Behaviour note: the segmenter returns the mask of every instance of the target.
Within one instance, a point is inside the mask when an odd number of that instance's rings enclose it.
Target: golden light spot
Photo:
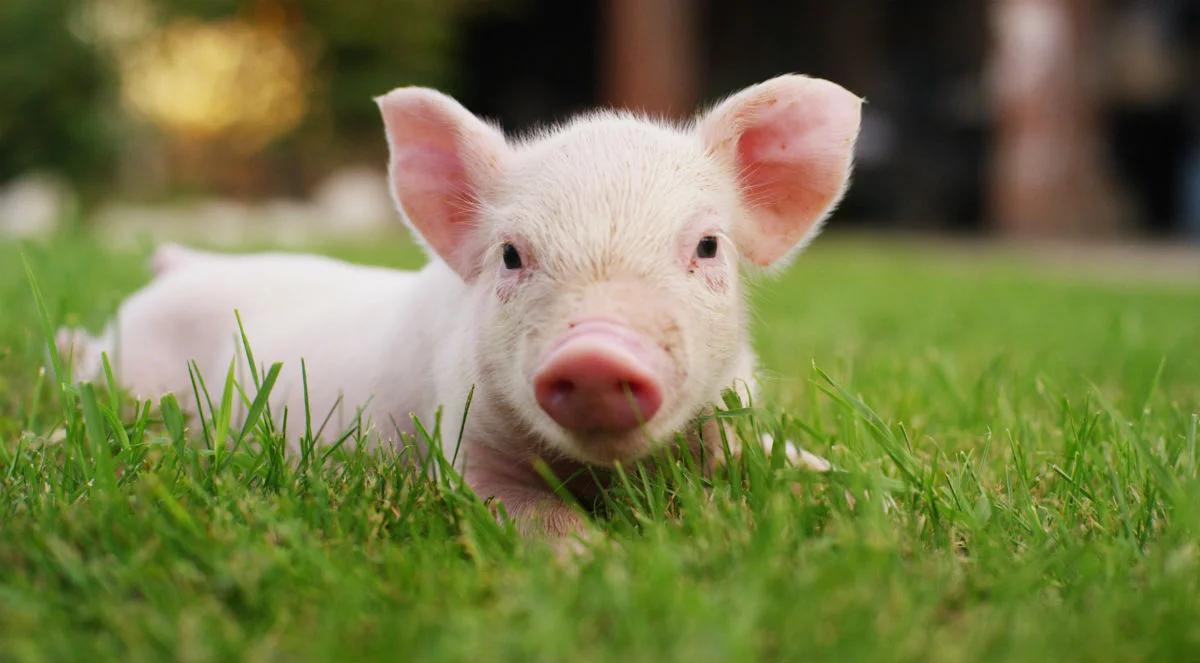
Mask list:
[[[207,22],[180,18],[120,53],[123,100],[132,110],[179,139],[198,141],[225,139],[252,151],[295,128],[307,112],[307,66],[280,26],[255,24],[242,19]]]

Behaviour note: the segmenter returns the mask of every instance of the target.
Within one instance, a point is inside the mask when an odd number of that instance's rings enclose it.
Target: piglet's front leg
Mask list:
[[[558,538],[584,533],[588,527],[587,519],[558,496],[534,468],[535,457],[531,454],[510,454],[482,443],[466,444],[465,481],[481,499],[493,498],[502,504],[522,535]]]

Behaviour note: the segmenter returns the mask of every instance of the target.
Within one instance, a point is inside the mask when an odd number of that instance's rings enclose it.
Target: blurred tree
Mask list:
[[[134,0],[86,0],[93,4],[150,6],[152,28],[140,36],[110,45],[122,69],[126,102],[170,140],[165,146],[141,151],[135,158],[167,156],[167,181],[150,185],[250,195],[305,190],[342,163],[382,163],[384,150],[379,119],[372,98],[400,85],[421,84],[456,92],[461,18],[483,4],[469,0],[366,0],[336,3],[319,0]],[[148,169],[140,162],[124,170],[143,174]],[[511,3],[486,6],[490,12]]]
[[[0,182],[30,170],[49,170],[66,176],[77,184],[101,184],[107,179],[116,155],[117,125],[114,108],[114,75],[103,56],[71,32],[78,3],[71,0],[2,0],[0,8],[0,102]]]
[[[323,94],[333,121],[337,127],[354,132],[367,132],[373,140],[379,136],[378,114],[370,100],[400,85],[418,84],[453,90],[457,87],[458,20],[473,4],[462,0],[405,0],[397,2],[377,1],[349,3],[333,3],[326,0],[296,0],[295,6],[308,31],[316,36],[320,50],[317,66],[318,80],[326,82]]]
[[[329,2],[325,0],[161,0],[157,3],[166,18],[187,17],[211,21],[240,16],[252,22],[281,22],[297,37],[306,57],[313,63],[310,105],[314,111],[307,129],[313,130],[312,123],[328,123],[341,140],[378,136],[378,116],[371,99],[399,85],[418,84],[453,90],[457,82],[458,20],[483,4],[466,0],[364,0],[352,2]]]
[[[253,195],[272,191],[305,189],[342,162],[382,163],[381,129],[372,98],[399,85],[418,84],[459,91],[459,50],[462,19],[475,11],[501,13],[516,1],[484,3],[473,0],[360,0],[332,3],[325,0],[0,0],[0,182],[32,169],[63,173],[78,185],[130,192],[158,195],[186,190],[212,190]],[[144,122],[131,122],[130,109]]]
[[[992,0],[995,35],[992,68],[995,135],[992,169],[992,216],[1001,231],[1011,235],[1088,237],[1113,233],[1121,219],[1115,205],[1109,165],[1105,160],[1098,118],[1099,106],[1095,86],[1095,16],[1098,5],[1094,0]]]
[[[606,20],[606,97],[609,104],[666,117],[686,117],[692,114],[698,99],[699,58],[697,5],[691,0],[608,0]]]

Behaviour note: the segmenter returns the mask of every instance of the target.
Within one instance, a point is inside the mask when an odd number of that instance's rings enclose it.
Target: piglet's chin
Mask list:
[[[533,387],[538,404],[545,413],[566,432],[589,460],[611,462],[639,455],[646,445],[646,434],[641,428],[655,417],[664,401],[663,369],[667,361],[664,352],[638,332],[617,322],[597,319],[575,322],[548,350],[533,377]]]
[[[573,435],[566,455],[576,461],[600,468],[611,468],[619,463],[627,466],[646,456],[655,448],[648,433],[642,430],[635,430],[617,437],[607,435],[594,437]]]

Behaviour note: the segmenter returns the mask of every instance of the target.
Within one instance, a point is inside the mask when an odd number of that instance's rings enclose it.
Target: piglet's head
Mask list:
[[[423,88],[400,88],[379,99],[391,151],[390,180],[393,194],[408,222],[432,252],[466,281],[477,330],[475,352],[479,388],[524,430],[559,453],[580,461],[606,465],[643,456],[712,404],[746,361],[746,311],[738,265],[778,266],[813,237],[846,188],[860,119],[860,99],[833,83],[790,74],[747,88],[683,129],[616,112],[588,115],[520,141],[511,141],[443,94]]]

